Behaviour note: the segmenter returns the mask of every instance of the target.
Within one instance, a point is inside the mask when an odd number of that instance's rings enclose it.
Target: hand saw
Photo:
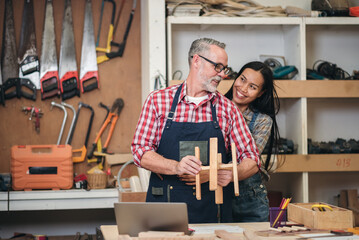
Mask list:
[[[133,18],[135,11],[137,3],[137,0],[133,0],[132,10],[131,11],[127,25],[124,35],[123,40],[121,43],[117,43],[112,40],[110,41],[111,46],[114,46],[118,48],[118,50],[116,51],[106,52],[106,54],[97,57],[97,62],[100,63],[104,62],[110,59],[117,57],[122,57],[126,45],[127,39],[132,23]]]
[[[53,0],[46,0],[45,15],[44,27],[42,39],[41,61],[40,72],[41,98],[44,100],[51,97],[60,95],[59,86],[58,66],[56,50],[55,31],[54,27],[53,6]]]
[[[82,49],[81,56],[80,79],[80,85],[82,93],[90,91],[94,89],[99,88],[98,75],[98,68],[96,58],[96,48],[95,44],[93,24],[92,9],[91,0],[86,0],[85,9],[84,29],[83,34]]]
[[[18,77],[18,67],[16,46],[15,31],[14,22],[13,7],[12,0],[5,0],[4,27],[3,34],[2,53],[1,57],[2,79],[3,82],[2,89],[4,97],[4,101],[15,97],[21,97],[20,93],[18,93],[19,78]]]
[[[39,68],[40,67],[39,60],[37,54],[36,44],[35,25],[33,4],[33,0],[24,0],[24,6],[22,18],[22,22],[20,36],[20,43],[18,59],[19,67],[19,76],[20,80],[19,85],[19,89],[22,96],[29,99],[36,100],[36,89],[40,89]],[[24,92],[22,87],[25,87]]]
[[[59,67],[60,87],[62,98],[64,100],[71,98],[75,96],[80,96],[78,76],[75,47],[73,28],[72,13],[71,4],[71,0],[66,0],[65,3],[64,17],[63,21],[62,30],[61,42],[60,53]]]

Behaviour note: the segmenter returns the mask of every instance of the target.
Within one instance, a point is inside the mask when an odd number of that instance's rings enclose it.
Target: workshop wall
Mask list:
[[[88,149],[92,144],[105,118],[106,110],[98,106],[100,102],[110,107],[116,98],[122,98],[125,105],[117,122],[115,130],[107,151],[118,153],[129,153],[131,143],[141,108],[141,60],[140,37],[140,1],[137,1],[137,5],[123,56],[99,64],[99,78],[100,88],[83,94],[79,97],[74,97],[65,101],[77,110],[79,101],[91,105],[95,112],[94,120],[88,145]],[[9,172],[11,156],[10,152],[12,145],[21,145],[56,144],[59,134],[64,114],[60,108],[55,107],[50,111],[51,101],[61,102],[60,98],[42,100],[38,90],[36,102],[23,98],[19,99],[15,98],[6,101],[6,106],[0,106],[0,172]],[[84,19],[85,0],[72,0],[72,6],[73,22],[78,72],[80,68],[81,50]],[[72,142],[73,149],[81,148],[84,143],[90,116],[90,111],[82,107]],[[41,44],[44,21],[45,0],[34,0],[35,24],[38,56],[41,57]],[[65,0],[53,0],[57,54],[59,56],[63,17]],[[125,31],[132,7],[132,1],[125,1],[117,29],[114,35],[114,41],[121,43]],[[112,10],[112,4],[105,1],[99,46],[105,48]],[[41,109],[44,114],[40,120],[40,133],[35,132],[34,121],[29,121],[29,115],[25,115],[21,107],[32,105]],[[19,47],[21,23],[24,0],[13,0],[17,49]],[[95,41],[97,37],[102,0],[92,0]],[[5,1],[0,1],[0,44],[2,47],[2,41]],[[64,144],[69,130],[73,115],[72,111],[67,108],[68,116],[61,144]],[[74,172],[83,173],[91,167],[86,162],[74,164]],[[105,131],[102,138],[103,144],[107,137],[108,131]],[[117,5],[116,18],[121,1],[115,0]]]

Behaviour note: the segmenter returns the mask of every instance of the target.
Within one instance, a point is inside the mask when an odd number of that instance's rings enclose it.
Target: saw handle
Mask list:
[[[77,71],[69,71],[71,72],[67,72],[60,80],[60,87],[62,95],[62,99],[65,100],[73,97],[77,95],[78,96],[80,96],[79,85],[78,76]]]
[[[15,97],[16,97],[20,98],[21,96],[18,91],[19,87],[18,86],[19,78],[10,78],[4,82],[3,85],[3,89],[4,99],[11,99]],[[15,87],[15,90],[13,91],[7,91],[12,88]]]
[[[94,89],[100,88],[99,87],[98,76],[98,72],[96,71],[89,71],[91,72],[87,72],[81,80],[80,78],[80,85],[81,91],[82,93],[90,91]],[[88,84],[87,84],[88,82],[92,82]]]
[[[59,96],[60,94],[59,89],[58,72],[56,71],[48,71],[50,72],[46,72],[44,76],[40,79],[41,92],[41,96],[42,100],[55,96]]]
[[[25,78],[20,78],[18,82],[18,94],[22,97],[24,97],[31,100],[35,101],[36,99],[36,93],[37,95],[36,87],[29,79]],[[23,88],[26,88],[26,90],[23,90]]]

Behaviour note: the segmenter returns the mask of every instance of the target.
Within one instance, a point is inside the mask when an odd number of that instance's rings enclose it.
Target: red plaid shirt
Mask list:
[[[185,82],[180,94],[178,104],[174,116],[173,121],[178,122],[195,122],[195,123],[212,121],[211,109],[210,105],[212,100],[215,105],[217,113],[218,122],[224,137],[226,149],[229,149],[231,142],[235,143],[237,151],[237,160],[239,163],[242,159],[249,158],[254,159],[259,167],[260,165],[258,150],[242,115],[236,106],[228,99],[218,92],[214,93],[208,93],[208,98],[204,100],[197,106],[193,103],[188,102],[185,98],[187,86]],[[148,151],[156,151],[159,145],[162,134],[173,99],[177,90],[180,85],[176,85],[164,89],[152,92],[147,98],[143,106],[136,129],[131,148],[136,165],[140,166],[140,161],[144,153]]]

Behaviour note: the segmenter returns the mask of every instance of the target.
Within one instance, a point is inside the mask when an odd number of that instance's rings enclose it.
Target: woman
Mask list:
[[[236,222],[259,222],[268,221],[269,207],[266,188],[262,181],[261,173],[268,179],[268,175],[267,171],[271,168],[270,162],[272,153],[277,154],[279,141],[280,137],[276,120],[276,115],[280,107],[279,100],[273,82],[273,75],[271,69],[262,62],[255,61],[245,64],[239,72],[232,86],[225,96],[235,103],[245,119],[254,138],[259,152],[261,155],[268,141],[268,148],[267,155],[264,166],[262,165],[261,170],[251,177],[239,182],[240,188],[240,196],[233,198],[233,220]]]

